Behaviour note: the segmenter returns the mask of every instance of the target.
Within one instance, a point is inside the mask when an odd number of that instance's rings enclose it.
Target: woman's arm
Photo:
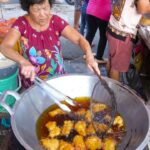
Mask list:
[[[86,62],[89,68],[93,71],[93,67],[95,69],[98,74],[100,74],[100,69],[99,71],[98,65],[95,60],[93,56],[91,48],[87,40],[77,31],[69,25],[67,26],[66,26],[62,32],[62,36],[68,39],[75,44],[79,45],[80,47],[86,55]]]
[[[21,73],[27,78],[31,78],[29,79],[34,80],[35,75],[34,66],[27,60],[21,55],[16,51],[14,50],[14,46],[16,43],[20,38],[20,32],[15,29],[12,28],[8,33],[2,42],[0,46],[0,52],[6,57],[18,63],[21,67]]]
[[[137,3],[137,11],[142,14],[150,13],[150,1],[148,0],[137,0],[136,5]]]
[[[21,56],[18,52],[14,50],[14,46],[20,38],[20,33],[15,29],[10,29],[10,30],[2,42],[0,46],[0,52],[6,57],[13,60],[18,63],[21,64],[21,62],[25,61],[24,60],[23,56]]]

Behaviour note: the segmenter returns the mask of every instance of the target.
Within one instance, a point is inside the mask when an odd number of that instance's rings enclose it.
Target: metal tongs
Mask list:
[[[35,81],[34,79],[35,84],[36,84],[40,87],[45,91],[46,91],[46,92],[49,97],[53,97],[51,96],[55,97],[51,99],[63,110],[67,112],[71,112],[71,109],[67,106],[66,105],[61,103],[57,98],[57,96],[58,95],[62,96],[63,99],[61,99],[65,101],[72,106],[75,106],[75,102],[74,104],[73,99],[63,93],[52,86],[50,85],[46,82],[42,80],[38,77],[35,77]],[[57,94],[57,95],[50,94],[52,90]]]

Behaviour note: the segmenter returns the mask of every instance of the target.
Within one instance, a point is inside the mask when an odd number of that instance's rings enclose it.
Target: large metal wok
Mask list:
[[[16,93],[12,92],[6,92],[1,98],[1,104],[7,109],[11,116],[11,122],[13,131],[19,142],[28,150],[43,150],[39,143],[36,134],[36,122],[40,114],[48,107],[54,103],[50,100],[48,100],[47,94],[37,86],[33,86],[20,95]],[[148,142],[150,138],[150,118],[149,111],[147,107],[143,102],[143,100],[139,97],[132,91],[128,88],[115,81],[108,78],[104,78],[108,83],[110,87],[114,90],[117,98],[117,106],[118,110],[124,118],[126,125],[127,133],[123,140],[123,142],[119,145],[117,149],[122,150],[126,149],[127,150],[136,150],[134,149],[140,150],[144,149]],[[47,82],[64,93],[73,98],[81,96],[91,96],[93,88],[95,84],[98,80],[96,76],[82,75],[78,75],[65,75],[60,77],[56,77],[49,80]],[[12,110],[5,104],[4,100],[8,94],[13,95],[17,100]],[[100,87],[97,96],[99,96],[99,91],[103,91],[103,87]]]

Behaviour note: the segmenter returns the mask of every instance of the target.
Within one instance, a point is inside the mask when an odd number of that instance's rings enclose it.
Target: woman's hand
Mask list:
[[[95,57],[91,54],[88,54],[87,52],[86,57],[86,63],[88,67],[91,71],[96,72],[99,76],[100,74],[100,70],[98,66],[98,64],[94,58]]]
[[[21,67],[21,74],[24,75],[25,78],[30,78],[31,81],[34,81],[36,75],[35,71],[35,67],[28,61],[27,60],[23,61],[20,63]]]

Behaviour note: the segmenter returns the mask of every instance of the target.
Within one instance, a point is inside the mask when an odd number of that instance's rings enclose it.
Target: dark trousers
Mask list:
[[[108,21],[105,21],[91,15],[87,14],[87,31],[86,38],[90,44],[91,45],[97,30],[98,28],[99,30],[99,40],[97,50],[96,58],[98,59],[102,59],[102,55],[103,56],[107,41],[106,34],[106,30],[108,23]]]

